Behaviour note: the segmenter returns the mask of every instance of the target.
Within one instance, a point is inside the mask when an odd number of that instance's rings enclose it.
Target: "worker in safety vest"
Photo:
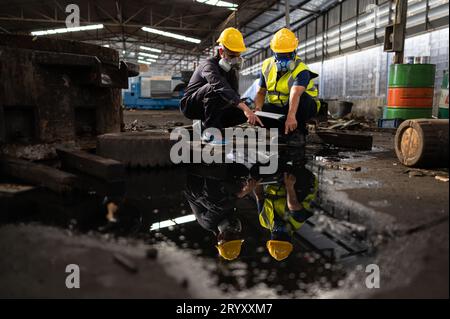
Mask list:
[[[237,200],[252,192],[253,188],[253,181],[241,182],[239,180],[227,166],[217,167],[213,172],[209,172],[203,166],[201,170],[195,171],[191,170],[187,177],[187,182],[186,189],[184,193],[191,209],[201,227],[215,234],[217,239],[217,243],[216,247],[220,256],[227,260],[234,260],[239,256],[243,242],[242,227],[236,208],[236,204]]]
[[[295,34],[288,29],[284,28],[275,33],[270,43],[274,55],[263,62],[260,77],[259,88],[255,97],[255,110],[276,113],[285,115],[283,122],[262,118],[265,127],[278,127],[280,130],[280,139],[294,146],[304,145],[306,132],[306,122],[316,116],[320,108],[320,103],[318,99],[318,91],[314,83],[314,79],[319,75],[310,71],[307,65],[296,55],[296,50],[299,42]]]
[[[297,231],[313,213],[312,212],[311,203],[315,200],[318,188],[318,182],[314,174],[303,167],[294,172],[284,172],[281,179],[277,184],[266,185],[262,185],[254,191],[257,203],[260,224],[271,232],[271,239],[267,241],[266,246],[271,256],[278,261],[284,260],[289,256],[293,249],[292,240],[293,233]]]
[[[224,128],[233,126],[244,123],[247,121],[251,124],[262,124],[260,120],[248,106],[242,101],[238,92],[239,90],[238,73],[243,61],[240,54],[246,50],[243,37],[240,31],[232,27],[224,29],[218,40],[219,46],[216,51],[214,57],[209,58],[201,63],[194,72],[188,84],[183,97],[180,102],[180,109],[187,118],[194,120],[201,120],[203,128],[216,128],[223,131]],[[221,137],[202,135],[204,141],[221,143]]]

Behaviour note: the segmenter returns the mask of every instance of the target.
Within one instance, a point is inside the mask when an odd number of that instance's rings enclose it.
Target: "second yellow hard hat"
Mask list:
[[[285,259],[289,256],[293,249],[293,245],[290,242],[286,241],[269,240],[266,245],[269,252],[272,257],[278,261],[280,261]]]
[[[229,27],[222,31],[217,42],[221,44],[229,50],[235,52],[242,52],[246,51],[246,48],[244,42],[243,36],[240,31],[232,27]]]
[[[236,259],[239,255],[241,251],[241,247],[244,240],[231,240],[233,241],[228,241],[224,243],[217,245],[216,248],[218,249],[219,253],[224,259],[228,260],[232,260]]]
[[[278,53],[287,53],[292,52],[297,49],[299,41],[298,40],[295,34],[290,30],[286,28],[283,28],[276,32],[272,39],[270,43],[270,46],[273,52]]]

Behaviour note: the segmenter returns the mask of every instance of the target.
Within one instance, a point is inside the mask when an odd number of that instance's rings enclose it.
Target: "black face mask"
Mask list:
[[[294,64],[295,56],[295,52],[291,52],[293,53],[285,54],[275,54],[276,65],[279,72],[283,72],[292,71],[295,67],[295,62]]]

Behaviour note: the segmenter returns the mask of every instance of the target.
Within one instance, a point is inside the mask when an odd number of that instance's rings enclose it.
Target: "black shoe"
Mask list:
[[[305,146],[306,142],[306,138],[304,133],[303,133],[297,129],[289,135],[288,134],[287,141],[287,145],[290,147],[301,147]]]

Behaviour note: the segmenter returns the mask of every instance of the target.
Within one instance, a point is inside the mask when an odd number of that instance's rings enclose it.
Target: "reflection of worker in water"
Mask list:
[[[292,239],[293,233],[297,231],[313,213],[311,209],[311,202],[315,199],[318,187],[317,180],[315,176],[308,170],[304,168],[299,168],[291,172],[284,172],[276,184],[260,185],[256,187],[254,193],[256,198],[260,224],[265,228],[269,229],[271,234],[271,238],[266,245],[269,252],[272,257],[279,261],[286,259],[293,250]]]
[[[215,234],[217,238],[217,249],[219,253],[224,259],[231,260],[236,259],[240,253],[243,241],[241,222],[236,211],[236,200],[245,196],[250,193],[254,189],[254,185],[250,183],[242,183],[230,178],[219,178],[200,173],[194,174],[190,173],[187,178],[187,185],[185,195],[193,212],[195,215],[198,223],[205,229]]]

